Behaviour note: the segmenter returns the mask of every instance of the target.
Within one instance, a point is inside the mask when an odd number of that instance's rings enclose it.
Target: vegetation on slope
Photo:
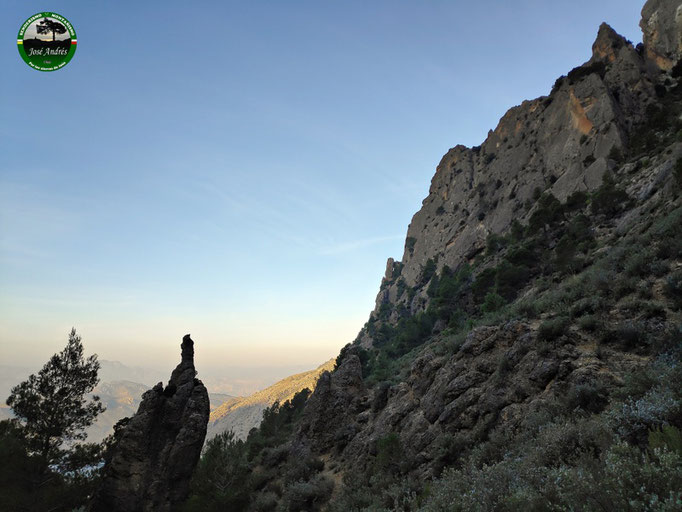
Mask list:
[[[276,403],[284,403],[292,400],[297,393],[305,389],[314,389],[316,381],[323,372],[331,370],[334,366],[335,359],[331,359],[313,370],[299,373],[285,378],[266,388],[247,397],[239,398],[233,398],[225,402],[211,412],[207,437],[209,439],[218,434],[228,431],[232,431],[236,438],[244,440],[252,429],[260,424],[264,410]]]
[[[208,441],[192,482],[192,494],[184,510],[189,511],[202,511],[245,510],[250,504],[257,510],[271,510],[279,503],[286,503],[289,510],[305,510],[328,499],[333,485],[317,475],[324,464],[313,456],[289,461],[289,451],[287,443],[300,419],[311,391],[307,388],[297,392],[292,399],[281,404],[277,402],[263,411],[260,427],[252,429],[245,441],[238,439],[229,431],[218,435]],[[277,469],[284,464],[288,470],[280,475]],[[314,477],[319,485],[309,485],[307,480]]]
[[[450,434],[435,440],[439,448],[434,479],[424,479],[414,472],[417,465],[395,431],[379,439],[366,467],[356,472],[352,461],[324,461],[312,455],[304,464],[291,458],[293,437],[269,438],[264,448],[253,438],[240,445],[227,435],[211,447],[214,457],[231,453],[245,462],[235,474],[251,493],[234,509],[278,510],[478,510],[679,510],[682,505],[682,372],[682,240],[681,163],[647,192],[633,192],[639,174],[667,161],[682,133],[679,119],[682,89],[670,90],[658,109],[650,109],[649,123],[632,137],[630,146],[610,153],[616,167],[593,193],[576,192],[563,202],[539,190],[527,226],[515,222],[507,233],[490,235],[485,252],[456,269],[439,268],[436,260],[426,262],[416,288],[409,288],[398,273],[394,277],[402,294],[412,296],[426,289],[429,300],[423,311],[415,313],[387,301],[365,327],[374,342],[370,350],[353,343],[342,349],[337,366],[352,354],[359,356],[366,385],[374,388],[374,397],[406,381],[413,362],[426,352],[454,358],[477,325],[504,325],[512,319],[530,325],[539,345],[533,350],[549,355],[573,339],[592,347],[596,358],[618,365],[620,353],[637,362],[640,369],[628,374],[626,381],[613,388],[589,381],[574,386],[526,416],[515,431],[488,430],[476,442]],[[514,363],[502,357],[494,375],[503,387]],[[195,501],[215,494],[216,486],[196,487]],[[295,431],[296,415],[287,415],[289,432]]]

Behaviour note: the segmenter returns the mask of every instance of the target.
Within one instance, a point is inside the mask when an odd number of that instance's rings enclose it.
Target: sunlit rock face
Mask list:
[[[193,340],[187,334],[182,341],[182,360],[172,373],[169,384],[164,388],[161,382],[152,389],[144,393],[138,411],[132,418],[123,420],[116,429],[114,445],[106,463],[102,485],[93,502],[92,510],[97,512],[170,511],[187,498],[190,479],[199,458],[206,434],[210,410],[208,394],[202,382],[195,377]]]
[[[642,10],[642,18],[640,22],[640,26],[643,32],[643,40],[647,55],[659,68],[667,70],[672,68],[682,55],[682,2],[678,0],[648,0]]]
[[[389,260],[371,319],[379,318],[382,307],[391,311],[387,322],[397,323],[399,309],[413,315],[428,308],[429,298],[422,280],[426,266],[436,264],[436,274],[446,265],[452,269],[471,261],[484,250],[488,235],[508,232],[514,220],[525,224],[535,211],[539,193],[550,193],[563,203],[574,191],[592,192],[601,186],[605,175],[615,170],[617,164],[612,157],[626,147],[632,136],[647,118],[647,110],[658,103],[656,86],[663,75],[662,70],[671,69],[682,56],[682,0],[648,0],[642,11],[643,46],[635,47],[604,22],[599,28],[589,60],[557,80],[549,94],[513,107],[506,113],[480,146],[469,148],[458,144],[445,154],[436,169],[428,194],[409,225],[404,252],[401,261]],[[374,344],[371,334],[363,327],[356,340],[366,349]],[[408,294],[407,288],[414,288],[414,293]]]

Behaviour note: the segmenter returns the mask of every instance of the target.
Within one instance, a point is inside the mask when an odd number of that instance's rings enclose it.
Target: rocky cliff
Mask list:
[[[342,349],[333,372],[323,372],[300,417],[289,409],[273,413],[244,447],[250,462],[231,474],[250,477],[249,510],[586,510],[676,510],[682,505],[682,457],[679,441],[682,430],[682,184],[682,65],[680,61],[680,0],[648,0],[642,11],[643,44],[634,46],[605,23],[599,27],[589,60],[557,80],[550,94],[510,109],[480,147],[454,146],[440,161],[424,203],[409,225],[402,260],[389,259],[374,310],[355,341]],[[285,441],[271,432],[278,422],[294,427]]]
[[[193,342],[187,334],[183,339],[181,347],[181,362],[174,370],[166,387],[159,383],[152,389],[144,393],[138,411],[132,418],[123,420],[116,428],[114,443],[107,458],[102,484],[92,506],[92,511],[155,511],[169,511],[185,500],[189,491],[189,481],[199,458],[206,434],[209,412],[209,400],[206,388],[196,377]]]
[[[484,250],[488,235],[508,232],[513,220],[526,223],[537,209],[540,192],[549,192],[562,202],[575,191],[592,191],[600,187],[605,172],[616,170],[616,163],[612,157],[627,146],[636,128],[645,121],[647,108],[657,102],[656,84],[660,87],[659,55],[670,59],[680,55],[671,49],[671,38],[679,40],[679,28],[667,17],[676,2],[648,2],[644,9],[643,26],[652,27],[645,39],[647,46],[636,48],[605,23],[600,27],[588,61],[557,80],[550,94],[521,104],[509,110],[480,146],[472,148],[457,146],[449,150],[438,165],[422,207],[414,216],[408,228],[404,253],[400,262],[389,259],[372,318],[377,318],[382,304],[404,305],[412,314],[425,309],[429,301],[419,279],[429,260],[436,261],[438,271],[446,265],[454,269],[464,262],[470,262]],[[359,337],[364,346],[372,346],[371,337],[364,330]],[[412,296],[405,294],[406,287],[419,287],[419,292]]]

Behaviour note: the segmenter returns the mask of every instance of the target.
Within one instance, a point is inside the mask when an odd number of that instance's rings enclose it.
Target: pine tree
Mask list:
[[[88,400],[86,395],[92,391],[99,381],[97,374],[100,367],[96,354],[84,359],[81,338],[72,328],[67,345],[60,353],[53,355],[38,373],[30,375],[28,379],[13,388],[7,402],[21,423],[28,448],[30,454],[37,456],[44,473],[51,466],[67,465],[79,448],[64,450],[62,445],[85,439],[86,435],[84,430],[95,421],[96,416],[105,410],[97,395]]]

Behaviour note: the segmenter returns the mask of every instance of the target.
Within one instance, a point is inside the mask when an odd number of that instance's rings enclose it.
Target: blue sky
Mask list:
[[[187,331],[196,339],[199,365],[319,364],[353,339],[371,311],[387,257],[401,258],[407,224],[420,206],[440,157],[454,144],[479,145],[508,108],[548,92],[556,78],[588,59],[599,24],[604,20],[634,42],[642,40],[637,26],[642,1],[619,0],[558,2],[533,0],[507,1],[181,2],[112,2],[5,0],[0,25],[4,41],[0,49],[0,359],[9,364],[39,364],[64,345],[71,325],[80,330],[88,351],[131,364],[173,364],[177,359],[177,344]],[[78,34],[78,50],[68,67],[44,74],[29,68],[18,56],[14,38],[25,18],[46,8],[69,18]]]

